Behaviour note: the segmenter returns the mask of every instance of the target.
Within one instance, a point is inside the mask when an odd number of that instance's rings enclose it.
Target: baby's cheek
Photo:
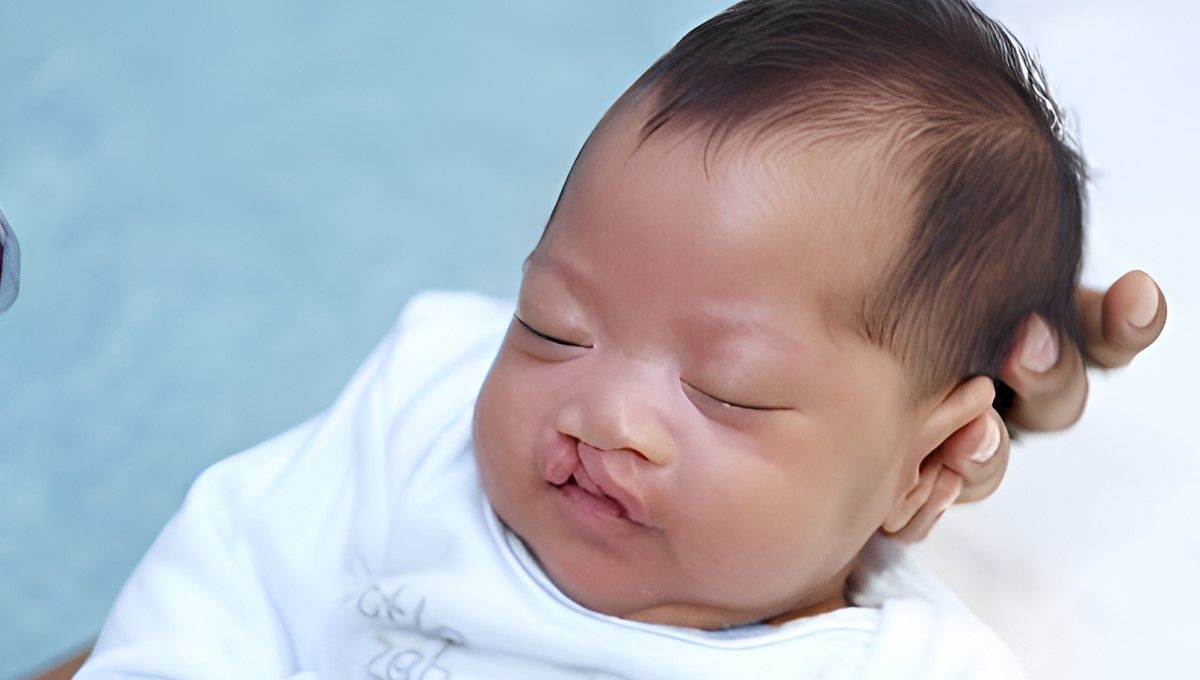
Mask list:
[[[546,421],[543,412],[545,396],[540,396],[537,384],[530,376],[530,372],[522,367],[522,358],[503,350],[482,386],[475,410],[474,441],[476,455],[485,484],[485,491],[493,493],[504,487],[513,487],[522,480],[513,477],[537,475],[529,470],[535,450],[539,424]]]
[[[497,364],[489,374],[482,387],[476,405],[474,416],[473,438],[476,457],[486,482],[490,482],[489,475],[504,455],[504,450],[512,446],[512,440],[516,434],[514,430],[515,420],[509,408],[514,399],[508,394],[512,391],[503,367]]]

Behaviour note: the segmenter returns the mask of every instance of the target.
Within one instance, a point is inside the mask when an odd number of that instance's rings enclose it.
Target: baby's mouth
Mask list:
[[[625,520],[638,525],[648,526],[648,513],[640,497],[612,476],[604,457],[628,455],[620,452],[605,452],[580,444],[555,456],[545,470],[546,481],[573,500],[582,503],[592,511]]]
[[[591,498],[586,499],[593,508],[605,514],[609,514],[622,519],[629,519],[629,514],[626,508],[616,499],[606,494],[588,475],[581,464],[566,482],[557,486],[560,490],[569,495],[585,494]]]

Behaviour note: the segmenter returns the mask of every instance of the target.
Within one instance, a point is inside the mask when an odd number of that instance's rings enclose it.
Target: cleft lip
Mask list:
[[[541,467],[544,480],[554,486],[560,486],[570,481],[580,465],[574,446],[564,446],[557,446],[549,452],[543,460]]]
[[[619,451],[605,451],[591,446],[583,442],[578,442],[578,459],[586,475],[604,495],[610,497],[620,505],[629,520],[639,525],[650,526],[650,521],[648,509],[640,494],[632,487],[618,479],[613,473],[613,468],[618,465],[632,465],[638,462],[634,453]]]

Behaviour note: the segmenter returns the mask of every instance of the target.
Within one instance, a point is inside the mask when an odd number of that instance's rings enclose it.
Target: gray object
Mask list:
[[[19,290],[20,262],[20,251],[16,237],[4,215],[0,212],[0,268],[0,312],[6,311],[16,300]]]

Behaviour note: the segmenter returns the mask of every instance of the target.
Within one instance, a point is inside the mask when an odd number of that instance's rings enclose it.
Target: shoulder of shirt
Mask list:
[[[389,334],[375,353],[382,355],[378,369],[384,377],[379,388],[387,393],[384,404],[390,413],[401,413],[417,396],[425,401],[436,400],[435,388],[454,391],[460,399],[473,401],[479,386],[498,349],[514,309],[512,302],[468,292],[430,291],[415,295],[404,308]]]
[[[194,481],[184,505],[203,511],[220,526],[236,523],[234,506],[254,502],[292,469],[311,440],[338,423],[367,416],[377,422],[358,431],[384,432],[417,422],[425,433],[437,428],[435,420],[449,418],[472,402],[500,343],[514,308],[513,302],[469,292],[431,291],[413,295],[387,333],[326,411],[274,437],[210,466]]]
[[[395,328],[402,331],[432,332],[439,334],[459,329],[465,338],[479,334],[486,327],[507,322],[513,311],[514,302],[473,292],[457,291],[424,291],[414,295],[401,312],[395,324]]]
[[[1012,651],[996,633],[971,613],[957,596],[911,556],[904,546],[880,536],[875,536],[860,557],[859,568],[851,579],[857,603],[879,608],[881,613],[875,660],[880,674],[866,677],[910,678],[965,678],[971,680],[1013,680],[1027,677]],[[896,665],[898,658],[916,662],[902,673]]]

